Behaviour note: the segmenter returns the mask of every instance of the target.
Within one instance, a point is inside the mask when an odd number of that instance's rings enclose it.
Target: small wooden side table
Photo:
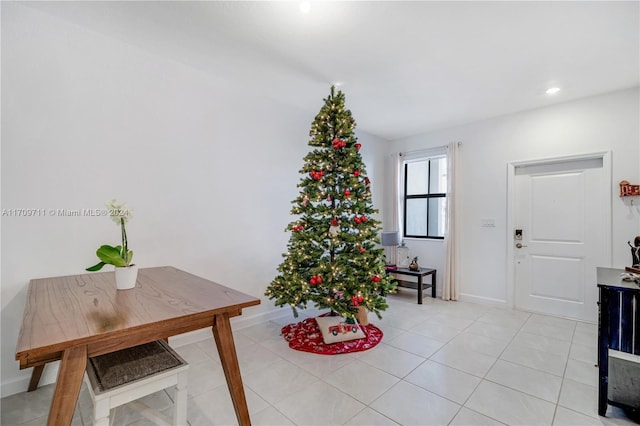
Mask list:
[[[398,267],[395,269],[391,269],[387,268],[386,272],[389,274],[394,274],[417,277],[418,281],[417,284],[405,281],[398,280],[398,285],[401,287],[417,288],[417,304],[423,304],[423,291],[424,286],[431,287],[432,298],[436,298],[436,269],[426,268],[420,268],[417,272],[405,267]],[[423,283],[423,277],[427,276],[431,274],[431,283],[427,284]]]

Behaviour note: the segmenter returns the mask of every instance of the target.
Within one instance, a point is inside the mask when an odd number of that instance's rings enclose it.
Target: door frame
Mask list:
[[[507,307],[511,309],[515,308],[515,302],[516,282],[514,261],[515,257],[514,237],[515,221],[515,178],[516,168],[522,166],[545,165],[579,160],[602,159],[604,175],[607,180],[607,190],[605,196],[608,206],[605,210],[605,215],[607,224],[606,228],[605,249],[608,264],[600,266],[607,267],[611,267],[612,263],[612,243],[613,233],[612,212],[612,184],[611,151],[599,151],[599,152],[553,157],[519,161],[512,161],[507,163],[507,237],[506,241],[507,253],[506,271],[507,293]],[[594,287],[598,284],[594,282]]]

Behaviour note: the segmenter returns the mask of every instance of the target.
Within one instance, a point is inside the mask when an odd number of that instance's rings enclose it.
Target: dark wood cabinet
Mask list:
[[[632,410],[640,410],[640,286],[635,282],[623,281],[620,275],[626,271],[620,269],[604,268],[597,268],[597,277],[599,292],[598,354],[599,376],[598,414],[602,416],[606,414],[608,404]]]

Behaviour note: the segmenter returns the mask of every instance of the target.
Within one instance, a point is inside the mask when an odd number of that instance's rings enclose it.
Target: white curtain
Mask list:
[[[443,274],[442,295],[442,300],[458,300],[458,287],[457,260],[459,247],[457,243],[458,231],[457,196],[458,196],[457,185],[457,170],[456,166],[459,146],[460,142],[452,142],[448,144],[447,151],[447,229],[444,240],[445,250],[445,261]]]
[[[403,205],[401,201],[403,194],[401,193],[402,171],[402,153],[394,153],[390,156],[392,183],[392,189],[390,194],[393,201],[391,218],[393,223],[389,229],[391,231],[398,231],[402,232],[402,221],[403,215],[402,211]]]
[[[383,230],[386,232],[397,232],[402,230],[402,204],[401,181],[402,153],[392,153],[386,157],[385,164],[387,188],[389,196],[385,200],[385,212],[383,220]]]

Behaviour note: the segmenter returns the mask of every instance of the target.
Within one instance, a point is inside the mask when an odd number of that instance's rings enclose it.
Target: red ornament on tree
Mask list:
[[[313,179],[316,180],[316,181],[321,179],[324,175],[324,171],[311,171],[310,174]]]
[[[346,189],[345,191],[344,189],[344,195],[347,197],[349,197],[351,194],[350,190]]]
[[[367,221],[367,217],[364,215],[360,216],[356,216],[354,217],[354,221],[358,224],[363,223]]]
[[[362,145],[360,143],[356,143],[355,146],[357,150],[357,152],[359,152]]]
[[[371,277],[371,281],[376,282],[376,283],[381,281],[381,277],[378,275],[376,275]]]
[[[360,172],[359,170],[355,170],[353,173],[354,176],[357,177],[359,176]]]
[[[364,247],[360,247],[359,249],[361,253],[365,253],[366,249]]]
[[[314,286],[317,285],[321,284],[323,282],[322,277],[317,275],[313,275],[310,280],[310,284]]]

